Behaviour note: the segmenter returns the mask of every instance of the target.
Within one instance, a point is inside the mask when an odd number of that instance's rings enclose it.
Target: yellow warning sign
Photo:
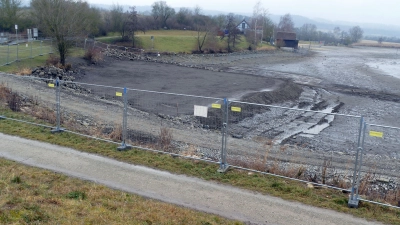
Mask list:
[[[116,92],[116,96],[121,97],[123,96],[123,93],[121,92]]]
[[[236,112],[241,112],[241,108],[239,107],[231,107],[231,111]]]
[[[215,108],[220,109],[221,108],[221,104],[212,104],[212,108]]]
[[[55,84],[52,83],[48,83],[48,86],[51,87],[55,87]]]
[[[369,133],[370,136],[375,137],[383,138],[383,132],[371,131]]]

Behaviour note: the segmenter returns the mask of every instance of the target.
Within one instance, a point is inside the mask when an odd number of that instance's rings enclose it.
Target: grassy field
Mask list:
[[[221,217],[196,211],[141,197],[133,194],[111,189],[101,185],[68,177],[57,173],[22,165],[0,158],[0,224],[200,224],[243,224],[236,221],[231,221]]]
[[[179,174],[185,174],[191,176],[198,177],[205,180],[210,180],[283,198],[283,199],[292,200],[319,207],[331,209],[341,212],[348,213],[360,217],[383,222],[390,224],[400,224],[400,210],[390,208],[362,202],[359,209],[351,209],[347,207],[348,195],[336,190],[326,189],[309,189],[305,184],[256,173],[252,174],[239,170],[230,170],[226,173],[222,174],[217,172],[218,166],[200,161],[183,159],[136,149],[130,151],[122,152],[116,151],[117,145],[99,141],[68,133],[62,133],[55,135],[51,134],[49,129],[3,119],[0,123],[0,132],[4,133],[64,146],[87,152],[101,155],[134,164],[142,165]],[[27,115],[16,113],[4,108],[0,108],[0,114],[10,117],[33,121],[41,122]]]
[[[1,66],[1,60],[3,60],[2,56],[7,58],[7,50],[5,56],[4,54],[4,50],[3,53],[1,48],[4,46],[0,46],[0,71],[2,72],[13,73],[20,73],[20,71],[28,69],[39,66],[41,66],[45,65],[46,61],[51,55],[58,56],[56,51],[54,54],[44,53],[42,56],[38,55],[36,57],[30,58],[30,50],[22,50],[18,49],[19,51],[19,58],[21,53],[25,58],[18,61],[13,62],[8,65]],[[81,48],[73,48],[68,56],[73,57],[83,57],[84,53],[85,53],[83,49]],[[40,47],[36,49],[36,53],[37,53],[41,52]],[[13,46],[13,50],[16,51],[16,46]],[[45,46],[48,50],[51,46]],[[16,52],[13,52],[14,56],[16,57]],[[67,56],[67,60],[68,62],[68,58]],[[11,50],[11,45],[10,48]]]
[[[367,40],[362,40],[362,41],[358,43],[355,43],[352,45],[356,46],[360,46],[377,47],[394,48],[400,48],[400,43],[384,42],[383,41],[380,45],[377,41]]]
[[[37,56],[44,55],[45,55],[52,52],[51,43],[50,41],[35,41],[31,42],[21,43],[18,45],[0,45],[0,65],[4,65],[8,63],[14,62],[20,60],[29,59]]]
[[[196,42],[197,32],[193,31],[177,30],[154,30],[150,31],[146,31],[146,33],[139,32],[136,36],[140,44],[141,48],[148,50],[152,50],[162,52],[173,52],[178,53],[180,52],[191,53],[192,51],[197,49]],[[112,33],[105,37],[96,38],[98,40],[107,43],[113,43],[121,38],[116,33]],[[227,47],[226,41],[216,37],[217,42],[214,47],[217,51],[218,49],[225,50]],[[241,37],[241,42],[236,46],[237,50],[241,50],[249,48],[249,44],[244,37]],[[124,43],[125,46],[130,47],[132,43]],[[153,36],[155,40],[151,41],[151,36]]]

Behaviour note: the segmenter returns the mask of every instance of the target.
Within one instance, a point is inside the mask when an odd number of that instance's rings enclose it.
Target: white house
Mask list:
[[[247,29],[250,29],[250,25],[248,23],[244,18],[237,26],[237,29],[239,29],[241,33],[245,33]]]

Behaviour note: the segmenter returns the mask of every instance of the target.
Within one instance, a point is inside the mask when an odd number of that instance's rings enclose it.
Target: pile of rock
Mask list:
[[[79,75],[79,71],[70,70],[68,71],[58,68],[54,66],[41,66],[33,69],[32,72],[31,76],[33,76],[41,78],[46,79],[45,82],[50,83],[52,83],[55,79],[59,78],[60,81],[61,79],[61,85],[68,88],[73,89],[73,90],[78,92],[79,93],[91,93],[91,90],[83,87],[78,84],[74,83],[75,77]]]
[[[74,81],[75,79],[75,74],[77,74],[79,72],[70,70],[71,71],[66,71],[63,69],[58,68],[54,66],[41,66],[33,69],[31,75],[37,77],[47,79],[54,79],[59,78],[60,80],[67,81]]]

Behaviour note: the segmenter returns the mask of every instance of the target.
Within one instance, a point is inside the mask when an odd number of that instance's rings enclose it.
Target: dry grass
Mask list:
[[[17,75],[28,75],[32,74],[32,70],[30,68],[24,67],[19,69],[14,73]]]
[[[163,151],[167,151],[167,152],[171,151],[171,146],[173,138],[173,134],[172,129],[164,127],[161,127],[160,130],[159,134],[158,145]]]
[[[16,112],[20,111],[22,105],[22,101],[20,96],[16,93],[12,92],[12,89],[3,84],[4,83],[0,84],[0,101],[6,104],[11,110]]]
[[[72,148],[90,153],[101,155],[130,163],[152,167],[157,169],[169,171],[175,173],[198,177],[207,180],[211,180],[283,198],[288,200],[301,202],[319,207],[327,208],[351,214],[360,217],[380,221],[391,224],[399,224],[400,213],[395,209],[362,202],[359,209],[349,209],[347,205],[348,195],[335,190],[325,189],[309,189],[302,183],[287,180],[255,173],[249,174],[243,171],[233,169],[223,174],[217,172],[218,166],[214,164],[207,163],[197,160],[187,160],[163,154],[158,154],[146,151],[136,149],[122,152],[116,151],[117,145],[79,136],[66,132],[55,135],[50,134],[49,130],[40,127],[8,120],[3,120],[0,124],[0,128],[1,132],[47,142]],[[76,200],[89,204],[86,199],[90,199],[90,194],[84,189],[74,187],[66,195],[82,200]],[[24,116],[20,113],[15,113],[10,110],[5,110],[0,104],[0,110],[3,115],[30,121],[29,117]],[[16,183],[24,183],[25,178],[19,174],[19,179],[15,176],[10,178]],[[59,224],[66,223],[67,219],[59,219],[51,224]],[[33,183],[37,185],[43,184],[42,179]],[[0,177],[10,173],[5,173],[0,170]],[[0,179],[0,190],[3,190],[3,183]],[[185,224],[199,224],[199,222],[189,222]],[[144,222],[132,222],[135,224],[147,224]],[[67,209],[68,212],[77,212],[73,209]],[[109,222],[108,224],[117,224],[120,222]],[[81,219],[86,218],[84,214]],[[20,224],[17,221],[13,224]],[[2,201],[2,196],[0,196],[0,201]],[[52,199],[46,201],[52,201]]]
[[[110,132],[109,138],[114,141],[122,141],[122,126],[120,125],[116,125],[111,133]]]
[[[92,63],[97,63],[101,61],[103,61],[103,55],[100,49],[94,48],[88,48],[85,53],[84,58]]]
[[[256,47],[258,48],[255,50],[262,51],[273,51],[277,49],[273,46],[269,45],[264,45],[260,47]]]
[[[0,224],[127,224],[241,224],[241,223],[227,220],[217,216],[199,212],[165,203],[143,198],[133,194],[110,189],[100,185],[68,177],[53,172],[25,166],[0,158]]]
[[[368,40],[362,40],[361,42],[352,44],[354,46],[359,46],[376,47],[393,48],[400,48],[400,43],[384,42],[381,43],[381,44],[376,41]]]

